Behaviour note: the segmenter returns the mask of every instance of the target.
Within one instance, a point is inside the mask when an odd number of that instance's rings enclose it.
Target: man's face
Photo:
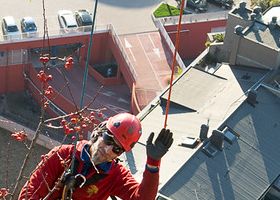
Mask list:
[[[100,135],[95,143],[94,142],[90,149],[91,159],[94,163],[95,165],[98,164],[108,161],[110,161],[114,159],[120,155],[123,151],[120,144],[115,140],[111,134],[107,134],[105,131],[101,136]]]

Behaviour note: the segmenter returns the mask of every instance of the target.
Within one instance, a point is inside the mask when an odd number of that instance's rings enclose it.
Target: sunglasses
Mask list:
[[[119,155],[124,152],[124,149],[117,144],[116,143],[112,134],[111,134],[107,131],[106,131],[102,133],[102,137],[105,144],[109,146],[112,146],[113,147],[112,150],[115,154]]]

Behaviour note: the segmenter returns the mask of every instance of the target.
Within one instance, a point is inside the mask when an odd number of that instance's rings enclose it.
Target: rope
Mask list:
[[[87,80],[88,74],[88,70],[89,58],[91,53],[91,49],[93,38],[94,27],[95,23],[97,6],[98,4],[98,0],[96,0],[95,4],[94,5],[93,22],[91,28],[90,41],[88,47],[86,62],[85,67],[84,75],[83,77],[82,90],[80,102],[80,109],[82,109],[84,101],[85,91]],[[76,133],[76,137],[74,143],[74,148],[72,156],[71,166],[70,171],[71,169],[71,174],[74,170],[74,165],[75,155],[77,150],[76,147],[78,140],[78,133]],[[67,199],[68,194],[69,195],[72,196],[72,192],[68,193],[69,189],[65,184],[62,195],[62,199]]]
[[[164,128],[168,127],[167,126],[168,114],[169,113],[170,101],[172,89],[173,82],[174,70],[175,72],[176,57],[179,46],[180,35],[181,29],[181,22],[184,8],[185,0],[182,0],[180,7],[180,11],[179,22],[177,26],[176,40],[174,54],[173,53],[172,70],[171,77],[170,81],[168,97],[167,102],[165,113],[165,117]]]
[[[96,13],[98,2],[98,0],[96,0],[96,2],[94,6],[94,12],[93,19],[93,23],[91,27],[90,42],[88,47],[87,56],[85,67],[85,70],[83,80],[82,90],[80,104],[80,108],[81,110],[83,106],[83,102],[85,93],[85,89],[87,80],[88,70],[89,56],[90,58],[91,49],[93,38],[94,27],[95,23]]]

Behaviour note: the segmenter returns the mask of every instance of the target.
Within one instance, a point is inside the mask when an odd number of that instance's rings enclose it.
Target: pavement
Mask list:
[[[123,0],[119,1],[115,0],[99,0],[97,5],[96,20],[96,25],[99,26],[110,24],[112,23],[118,34],[125,34],[152,31],[156,30],[156,29],[151,18],[151,14],[156,7],[163,1],[159,0]],[[33,17],[38,26],[39,32],[43,32],[43,10],[42,1],[34,0],[14,0],[10,1],[2,1],[0,8],[0,18],[10,15],[14,17],[18,25],[22,17],[29,16]],[[91,0],[45,0],[45,9],[49,31],[59,30],[59,24],[57,18],[57,14],[58,10],[65,9],[75,11],[79,9],[88,9],[91,13],[94,9],[94,5],[95,1]],[[175,0],[166,0],[170,5],[175,5]]]

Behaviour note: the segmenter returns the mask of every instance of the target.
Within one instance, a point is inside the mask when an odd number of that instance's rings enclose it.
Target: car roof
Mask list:
[[[15,26],[16,24],[14,17],[10,16],[6,16],[2,18],[4,19],[2,20],[5,20],[8,26]]]
[[[82,9],[75,12],[76,13],[81,17],[84,22],[91,22],[91,24],[93,20],[91,15],[90,15],[89,11],[85,10],[86,9]]]
[[[32,17],[26,16],[28,17],[24,17],[23,20],[27,23],[35,23],[34,19]]]
[[[59,10],[58,13],[60,15],[73,15],[73,12],[69,10]]]
[[[90,14],[88,10],[84,9],[79,9],[81,10],[76,11],[77,13],[84,14]]]
[[[64,17],[66,22],[68,26],[74,25],[77,26],[77,25],[76,21],[74,17],[70,15],[66,15],[62,16]]]

